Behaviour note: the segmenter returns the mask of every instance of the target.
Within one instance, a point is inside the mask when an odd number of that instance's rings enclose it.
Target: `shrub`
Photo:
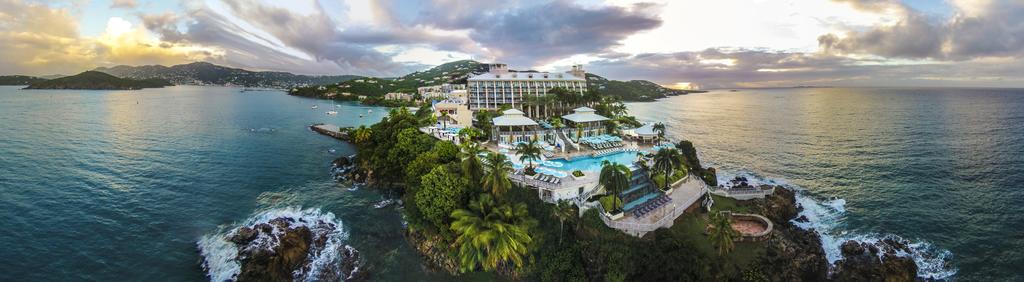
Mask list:
[[[572,173],[573,176],[578,177],[583,177],[585,175],[582,171],[578,170],[574,170]]]
[[[612,214],[618,213],[622,207],[623,203],[619,197],[614,195],[607,195],[600,198],[600,202],[605,210]]]

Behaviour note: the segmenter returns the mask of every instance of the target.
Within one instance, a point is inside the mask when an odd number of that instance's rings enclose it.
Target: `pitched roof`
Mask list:
[[[578,123],[584,122],[588,122],[605,121],[609,120],[608,118],[600,115],[596,114],[594,109],[587,107],[581,107],[573,110],[575,113],[563,116],[563,119],[571,121]]]
[[[657,134],[658,133],[654,131],[653,127],[654,123],[647,123],[640,127],[635,129],[634,131],[637,135],[644,136],[656,136]]]
[[[521,126],[538,125],[535,121],[525,116],[523,112],[519,110],[515,109],[504,110],[502,116],[496,117],[492,119],[492,123],[496,126]]]

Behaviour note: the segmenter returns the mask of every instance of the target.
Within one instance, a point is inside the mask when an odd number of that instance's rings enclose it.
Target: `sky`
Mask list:
[[[583,64],[587,71],[618,80],[644,79],[671,87],[729,88],[734,87],[781,87],[803,85],[853,86],[1024,87],[1024,1],[998,0],[624,0],[479,0],[475,1],[431,0],[209,1],[89,0],[0,0],[0,74],[48,75],[76,73],[101,66],[162,64],[167,65],[201,61],[255,70],[285,71],[299,74],[397,76],[447,62],[464,59],[506,63],[520,70],[564,71],[574,64]]]

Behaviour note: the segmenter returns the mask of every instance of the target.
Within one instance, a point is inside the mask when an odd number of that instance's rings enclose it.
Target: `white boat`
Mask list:
[[[371,113],[374,111],[371,109],[367,111],[369,112],[367,113]]]
[[[318,105],[314,105],[310,108],[315,109],[319,108],[318,107]]]
[[[339,112],[335,111],[327,111],[326,114],[331,115],[335,115]]]

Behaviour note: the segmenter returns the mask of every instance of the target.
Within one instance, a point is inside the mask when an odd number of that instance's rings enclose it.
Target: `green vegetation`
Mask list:
[[[694,146],[690,141],[684,140],[678,142],[675,146],[680,152],[682,154],[683,162],[689,172],[701,178],[708,186],[717,186],[717,178],[715,169],[713,167],[703,168],[701,165]]]
[[[47,79],[37,77],[20,75],[10,75],[8,76],[0,76],[0,85],[27,85],[44,81]]]
[[[470,60],[461,60],[440,65],[427,70],[412,73],[396,78],[358,77],[336,83],[317,85],[313,84],[303,87],[297,87],[289,91],[290,95],[321,98],[337,100],[355,101],[359,100],[358,96],[365,96],[365,99],[361,100],[362,104],[388,106],[405,106],[408,102],[397,100],[384,100],[383,95],[393,92],[415,94],[418,87],[437,85],[448,83],[455,84],[465,84],[468,77],[473,73],[486,72],[486,65]]]
[[[620,81],[610,80],[595,74],[587,73],[587,79],[589,88],[624,101],[654,101],[655,99],[664,98],[669,96],[684,95],[693,92],[704,92],[702,91],[693,91],[670,89],[649,81],[643,80]]]
[[[504,154],[491,152],[487,154],[485,165],[485,174],[482,183],[483,188],[498,196],[502,195],[511,189],[512,184],[508,177],[509,177],[509,173],[512,169],[512,164]]]
[[[515,150],[520,156],[520,162],[528,162],[527,171],[533,171],[534,167],[534,162],[541,160],[542,153],[541,148],[536,140],[537,139],[532,139],[528,142],[516,144]]]
[[[724,213],[715,213],[711,218],[712,227],[709,231],[709,237],[718,249],[719,255],[723,255],[732,251],[735,246],[734,241],[739,235],[737,231],[732,228],[730,217]]]
[[[87,71],[76,75],[49,80],[42,81],[30,84],[26,89],[72,89],[95,90],[133,90],[145,88],[159,88],[167,86],[172,86],[172,84],[166,80],[160,79],[147,79],[139,80],[119,78],[105,73],[94,71]]]
[[[187,64],[176,65],[168,67],[160,65],[130,66],[101,67],[94,70],[123,78],[140,79],[149,79],[154,78],[163,79],[175,84],[222,85],[228,85],[248,87],[287,88],[302,85],[309,85],[332,84],[360,77],[351,75],[329,76],[317,76],[299,75],[283,72],[260,71],[260,72],[222,66],[204,62],[195,62]]]
[[[529,231],[537,225],[536,221],[530,215],[525,203],[509,204],[498,204],[490,194],[482,194],[468,204],[468,209],[461,209],[454,211],[451,216],[454,220],[450,227],[458,236],[455,243],[458,248],[458,260],[460,264],[460,271],[464,272],[474,270],[479,266],[485,271],[490,271],[502,266],[512,266],[516,268],[522,268],[530,251],[529,245],[533,242],[533,238]]]
[[[662,182],[662,190],[668,190],[668,185],[672,182],[665,179],[672,179],[677,168],[679,168],[682,162],[682,155],[675,149],[667,148],[662,148],[654,154],[653,158],[654,164],[654,169],[662,173],[663,173]]]
[[[609,213],[615,214],[620,212],[623,204],[620,198],[618,197],[621,192],[629,188],[629,182],[632,177],[632,172],[626,165],[618,163],[609,162],[607,159],[602,162],[602,168],[599,177],[599,183],[604,186],[607,192],[608,191],[612,197],[610,205],[605,205],[606,209]],[[603,199],[602,197],[602,204],[604,205]]]

